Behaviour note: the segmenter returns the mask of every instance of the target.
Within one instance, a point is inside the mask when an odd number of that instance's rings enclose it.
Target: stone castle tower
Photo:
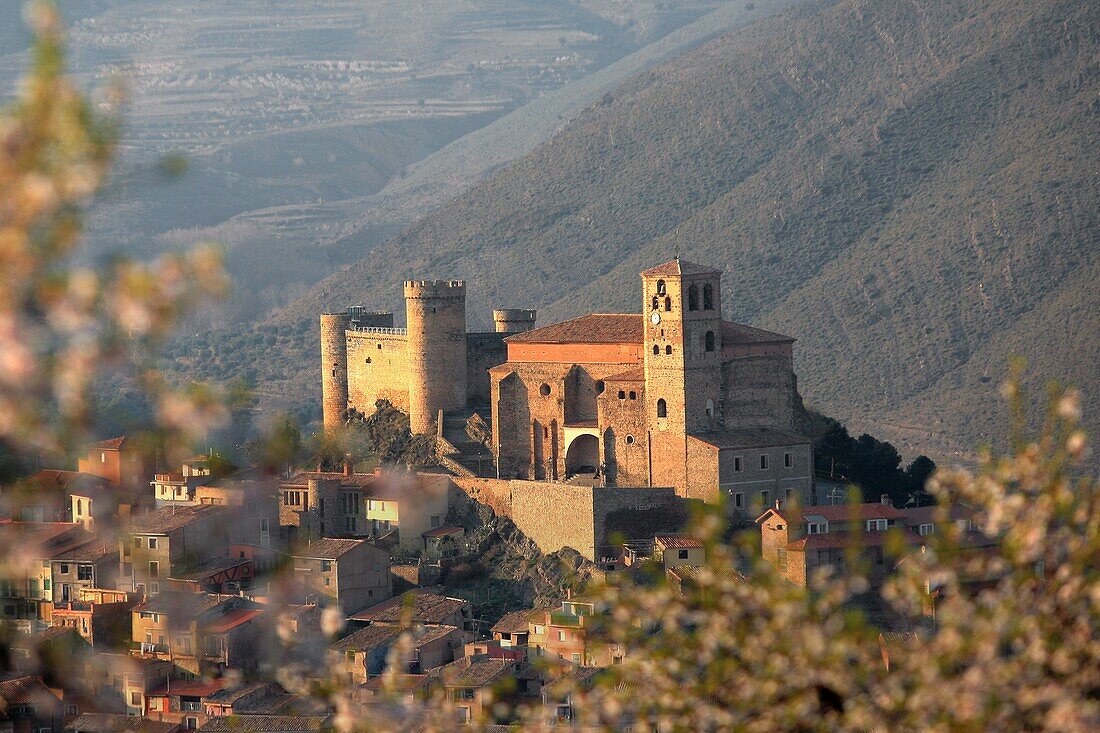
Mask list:
[[[427,433],[436,420],[439,410],[462,411],[467,404],[467,347],[465,305],[466,286],[464,280],[446,281],[404,281],[404,288],[407,316],[407,356],[409,375],[409,413],[411,430],[415,433]]]
[[[713,430],[718,423],[717,411],[722,391],[720,272],[677,260],[641,273],[644,313],[643,360],[646,390],[646,420],[653,455],[686,456],[688,434]],[[685,485],[686,461],[652,461],[651,473],[653,485]]]
[[[536,317],[536,311],[528,309],[504,309],[493,311],[493,316],[495,332],[511,334],[526,332],[534,328]]]
[[[322,370],[322,401],[324,429],[330,431],[342,424],[344,411],[348,408],[349,387],[348,382],[346,333],[351,324],[351,316],[347,313],[328,313],[320,315],[320,331]]]

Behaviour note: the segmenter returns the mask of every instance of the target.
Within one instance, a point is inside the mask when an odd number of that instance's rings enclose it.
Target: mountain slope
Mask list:
[[[1038,371],[1096,388],[1100,318],[1092,291],[1097,273],[1100,188],[1094,165],[1100,123],[1100,9],[1086,1],[967,0],[963,2],[845,0],[802,6],[637,76],[570,123],[553,139],[434,212],[370,256],[318,285],[273,321],[305,376],[267,375],[266,389],[312,395],[315,370],[311,330],[317,311],[360,301],[375,307],[398,307],[403,277],[467,277],[471,320],[487,323],[489,307],[539,307],[541,323],[590,310],[637,309],[637,271],[680,250],[688,258],[723,267],[726,315],[797,336],[800,382],[808,403],[907,447],[949,453],[995,435],[995,391],[1010,353],[1024,354]],[[1096,414],[1100,399],[1093,389],[1086,414]]]

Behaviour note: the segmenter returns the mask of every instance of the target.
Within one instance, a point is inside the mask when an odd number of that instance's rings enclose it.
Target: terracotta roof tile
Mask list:
[[[700,265],[681,259],[679,257],[641,272],[641,276],[661,276],[684,275],[711,274],[717,274],[721,272],[716,269]]]
[[[679,549],[704,548],[703,542],[693,537],[676,535],[659,535],[654,538],[655,544],[667,549]]]
[[[335,560],[367,543],[361,540],[330,538],[323,538],[311,543],[307,546],[302,546],[291,553],[293,557],[304,558],[326,559]]]
[[[39,703],[45,703],[52,704],[60,701],[43,682],[39,677],[27,675],[0,681],[0,699],[9,705],[17,705]]]
[[[104,440],[97,443],[92,447],[99,450],[117,450],[121,449],[127,440],[126,435],[114,438]]]
[[[885,531],[863,532],[859,533],[843,531],[839,532],[830,532],[823,534],[808,535],[788,545],[788,549],[801,550],[824,549],[833,549],[851,546],[861,547],[872,547],[884,545],[890,536],[899,534],[904,541],[911,544],[920,544],[921,538],[912,532],[896,529]]]
[[[230,715],[210,718],[197,729],[206,733],[312,733],[323,729],[328,718],[319,716],[261,715]]]
[[[166,534],[200,520],[213,516],[221,515],[229,517],[230,507],[217,505],[195,505],[191,506],[166,506],[141,515],[134,516],[131,523],[131,534]]]
[[[349,651],[364,652],[392,643],[402,632],[401,628],[394,626],[382,626],[372,625],[358,630],[344,637],[329,645],[329,649],[335,652],[345,652]]]
[[[351,620],[387,623],[397,623],[402,621],[406,611],[406,603],[410,606],[412,622],[426,624],[440,624],[449,620],[457,613],[470,606],[470,602],[463,599],[413,591],[378,604],[351,616]]]
[[[84,713],[67,725],[65,730],[74,731],[78,733],[121,733],[125,731],[134,731],[138,733],[171,733],[180,727],[178,723],[152,720],[148,718],[123,714],[97,713]]]
[[[504,340],[509,343],[640,343],[643,339],[643,317],[639,314],[590,314],[510,336]]]

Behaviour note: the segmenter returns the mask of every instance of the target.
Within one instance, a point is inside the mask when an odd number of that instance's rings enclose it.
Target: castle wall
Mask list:
[[[409,412],[409,385],[410,373],[407,352],[406,336],[401,328],[375,331],[348,331],[347,336],[348,388],[350,405],[366,415],[372,414],[379,399],[389,400],[396,408]]]
[[[467,403],[473,405],[489,405],[490,381],[488,370],[507,361],[507,347],[503,339],[509,334],[502,332],[497,333],[466,333],[467,377]]]
[[[587,558],[593,559],[596,551],[596,532],[594,515],[593,488],[561,483],[514,481],[511,487],[513,511],[512,518],[519,530],[538,545],[544,553],[554,552],[566,546],[571,547]]]

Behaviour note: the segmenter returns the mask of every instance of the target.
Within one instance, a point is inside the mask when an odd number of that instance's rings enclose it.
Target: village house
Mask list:
[[[116,585],[119,568],[119,550],[117,544],[94,539],[81,545],[53,554],[51,572],[54,604],[65,603],[79,598],[82,590],[97,588],[112,588]]]
[[[287,530],[287,538],[290,544],[320,539],[325,536],[371,537],[371,528],[366,518],[367,511],[366,497],[379,474],[355,474],[348,463],[342,472],[300,472],[280,484],[278,495],[279,524]]]
[[[451,626],[468,632],[472,626],[472,608],[470,602],[464,599],[448,597],[419,590],[413,590],[382,603],[372,606],[349,617],[349,621],[356,624],[383,625],[404,625],[408,623],[430,626]]]
[[[700,566],[705,563],[705,547],[701,541],[692,537],[673,535],[659,535],[654,537],[654,560],[662,564],[663,568],[667,570],[684,566]]]
[[[781,502],[763,512],[756,520],[761,532],[761,550],[763,558],[793,584],[805,588],[813,571],[821,567],[832,567],[842,571],[846,569],[845,552],[854,547],[867,563],[872,581],[881,579],[892,566],[887,548],[891,536],[914,547],[920,544],[920,537],[906,528],[905,514],[885,500],[875,503],[785,507]]]
[[[528,646],[531,635],[531,627],[533,622],[544,618],[549,609],[537,608],[510,612],[501,617],[491,629],[492,638],[498,642],[502,648],[522,648]]]
[[[437,673],[445,689],[448,700],[458,708],[458,723],[493,722],[493,706],[495,702],[508,701],[511,697],[510,685],[504,684],[506,680],[514,680],[518,667],[518,661],[477,656],[462,658],[439,669]]]
[[[181,727],[175,723],[157,721],[142,717],[123,714],[105,713],[84,713],[68,724],[65,728],[66,733],[177,733]]]
[[[240,682],[226,685],[211,694],[204,696],[202,700],[204,711],[207,716],[225,716],[239,714],[252,704],[277,693],[283,693],[282,689],[272,683],[260,681]]]
[[[53,625],[73,628],[96,650],[125,647],[129,643],[131,631],[131,609],[140,599],[133,594],[122,591],[94,588],[80,588],[75,599],[54,604],[52,615]]]
[[[57,469],[42,469],[19,481],[1,497],[0,514],[22,522],[73,522],[71,499],[73,493],[89,495],[109,486],[107,480],[91,474]]]
[[[396,626],[369,626],[360,629],[329,645],[330,668],[349,684],[363,684],[370,678],[381,674],[385,669],[389,650],[403,631]]]
[[[353,613],[392,597],[392,578],[389,567],[389,553],[363,540],[323,538],[300,547],[292,553],[295,580],[301,585],[309,600],[321,606],[337,606],[345,613]]]
[[[176,679],[168,679],[165,684],[146,693],[146,709],[144,716],[151,720],[174,723],[186,729],[193,730],[203,724],[209,718],[203,701],[222,690],[227,684],[226,678],[201,678],[196,680]]]
[[[0,576],[0,619],[17,619],[31,622],[27,629],[41,628],[49,624],[54,600],[52,558],[91,541],[93,537],[81,524],[49,522],[39,523],[0,522],[0,548],[20,548],[23,562],[6,563]]]
[[[204,560],[225,555],[228,544],[229,529],[235,520],[234,513],[226,507],[203,505],[162,507],[146,514],[133,516],[128,533],[124,533],[120,541],[120,560],[119,587],[152,596],[162,591],[165,579],[197,565]]]
[[[264,622],[264,610],[256,603],[240,596],[225,596],[201,593],[164,591],[133,608],[131,615],[134,652],[144,657],[169,660],[189,674],[196,675],[233,668],[247,672],[255,669],[259,664],[264,635],[270,631]]]
[[[120,711],[132,716],[142,716],[146,709],[146,696],[148,692],[164,685],[177,671],[172,661],[150,655],[138,656],[122,653],[101,653],[94,654],[93,661],[94,672],[89,677],[96,697],[102,707],[117,707]]]
[[[156,508],[175,505],[184,506],[199,503],[195,492],[199,486],[214,479],[213,475],[215,462],[207,455],[199,455],[183,461],[179,472],[167,472],[155,474],[151,482]]]
[[[606,667],[574,667],[543,685],[540,692],[546,721],[552,727],[571,727],[576,724],[578,709],[577,696],[592,689],[602,674],[606,673]]]
[[[395,531],[398,545],[405,552],[425,552],[428,548],[428,539],[434,540],[437,536],[431,532],[443,529],[449,506],[449,501],[452,484],[449,475],[424,472],[382,472],[372,486],[368,497],[366,518],[375,537],[383,537]]]
[[[61,696],[52,690],[37,676],[24,675],[0,680],[0,730],[9,731],[13,733],[61,733],[64,726],[63,705]]]
[[[625,653],[621,646],[603,637],[601,631],[607,610],[598,599],[576,598],[563,601],[560,610],[543,612],[540,618],[536,617],[531,623],[532,630],[528,642],[537,655],[560,659],[582,666],[605,666],[622,663]]]
[[[132,440],[124,436],[102,441],[88,448],[86,455],[78,459],[78,471],[98,476],[107,480],[113,488],[123,490],[127,493],[146,492],[153,473],[148,455]]]

